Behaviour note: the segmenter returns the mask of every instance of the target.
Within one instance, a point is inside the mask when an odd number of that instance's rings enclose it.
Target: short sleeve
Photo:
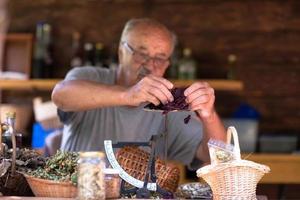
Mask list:
[[[86,80],[105,83],[107,78],[109,75],[109,71],[106,69],[98,67],[92,67],[86,66],[88,67],[77,67],[69,71],[66,76],[64,80]]]
[[[114,72],[109,70],[109,69],[98,67],[94,67],[86,66],[84,67],[78,67],[74,68],[68,72],[64,80],[86,80],[91,81],[108,84],[112,84],[114,81]],[[78,112],[65,112],[61,110],[58,109],[58,114],[60,121],[64,124],[68,124],[72,122],[72,123],[76,121],[80,121],[83,115],[84,115],[84,111]]]

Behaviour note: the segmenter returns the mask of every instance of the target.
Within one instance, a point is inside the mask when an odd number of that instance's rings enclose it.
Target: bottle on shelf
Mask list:
[[[33,63],[32,74],[32,78],[41,78],[43,73],[44,61],[44,52],[45,50],[43,42],[43,23],[41,22],[39,22],[36,26],[35,42],[34,47]]]
[[[45,57],[44,55],[45,65],[43,75],[42,79],[43,78],[50,78],[52,77],[53,63],[52,47],[53,43],[52,32],[52,28],[50,24],[46,23],[44,23],[43,26],[43,41],[45,48]]]
[[[10,150],[12,147],[12,134],[14,134],[16,139],[16,148],[19,149],[22,147],[22,134],[17,132],[15,129],[16,117],[16,113],[14,112],[7,112],[6,115],[6,122],[5,122],[1,124],[1,128],[3,132],[2,137],[2,141]]]
[[[114,44],[111,46],[108,62],[110,70],[111,69],[117,69],[119,65],[118,60],[118,44]]]
[[[228,64],[227,75],[227,79],[232,80],[236,79],[236,66],[237,56],[234,54],[230,54],[230,56],[229,54],[227,58]]]
[[[97,42],[95,46],[95,51],[94,62],[95,66],[100,67],[104,67],[108,68],[109,66],[107,62],[105,53],[104,44],[100,42]]]
[[[84,45],[84,58],[83,65],[86,66],[94,66],[94,57],[93,48],[94,48],[92,43],[86,42]]]
[[[183,51],[183,56],[178,62],[178,78],[182,80],[191,80],[196,79],[196,62],[194,58],[192,56],[192,50],[189,48],[184,48]]]
[[[52,52],[52,28],[50,24],[42,22],[39,22],[36,27],[35,43],[34,48],[33,63],[32,74],[32,78],[50,78],[51,76],[52,69],[53,65]]]
[[[71,68],[79,67],[82,66],[82,61],[81,44],[81,35],[80,33],[76,31],[77,32],[73,32],[72,37],[72,54],[71,58],[70,63]]]
[[[167,70],[166,74],[167,78],[173,79],[177,79],[178,77],[178,63],[181,56],[180,53],[181,55],[180,51],[181,52],[180,48],[178,44],[176,44],[172,55],[171,56],[170,65]]]

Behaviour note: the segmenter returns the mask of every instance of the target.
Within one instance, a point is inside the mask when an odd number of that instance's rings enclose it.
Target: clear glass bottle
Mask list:
[[[78,161],[78,194],[77,199],[80,200],[96,200],[105,199],[105,188],[104,171],[103,171],[105,167],[105,156],[103,152],[80,152],[80,157]]]
[[[1,127],[5,130],[4,131],[2,137],[2,141],[7,145],[8,149],[11,149],[12,147],[12,134],[14,134],[16,139],[16,148],[19,149],[22,147],[22,134],[17,132],[15,129],[16,116],[16,112],[7,112],[6,115],[6,122],[4,123],[5,125]]]
[[[53,63],[53,43],[52,30],[52,26],[48,23],[44,23],[43,26],[43,41],[45,49],[44,61],[45,65],[43,71],[43,77],[41,78],[50,78],[52,77]]]
[[[192,56],[192,52],[190,48],[184,48],[183,53],[183,58],[179,60],[178,65],[178,78],[182,80],[191,80],[196,79],[196,62],[194,58]]]
[[[236,79],[236,66],[237,56],[234,54],[229,54],[227,58],[228,64],[227,79],[232,80]]]
[[[45,47],[43,41],[43,22],[39,22],[36,26],[35,42],[34,47],[33,59],[32,68],[32,75],[31,73],[32,78],[42,78],[43,76],[43,69],[45,65],[45,59],[44,61],[45,53]]]
[[[78,31],[72,33],[72,55],[70,63],[71,68],[80,67],[82,66],[82,60],[81,43],[81,35]]]
[[[94,66],[94,45],[91,43],[88,42],[84,44],[84,60],[83,65],[86,66]]]
[[[96,43],[95,47],[95,51],[94,62],[95,66],[99,67],[103,67],[107,68],[109,67],[106,62],[106,57],[105,53],[104,44],[100,42],[99,42],[97,43]]]

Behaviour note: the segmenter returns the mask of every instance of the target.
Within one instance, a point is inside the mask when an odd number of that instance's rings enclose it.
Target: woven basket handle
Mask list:
[[[230,144],[231,142],[231,136],[233,136],[234,152],[236,159],[241,159],[241,156],[239,143],[238,136],[236,129],[232,126],[230,126],[229,128],[228,126],[227,133],[227,144]]]

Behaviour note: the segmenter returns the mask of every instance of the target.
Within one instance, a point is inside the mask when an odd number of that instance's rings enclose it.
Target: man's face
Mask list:
[[[169,34],[160,30],[150,29],[143,29],[130,32],[124,40],[122,41],[120,49],[120,63],[126,80],[128,84],[132,84],[136,83],[139,79],[147,74],[152,74],[156,76],[163,76],[166,70],[170,63],[169,59],[172,52],[172,40]]]

